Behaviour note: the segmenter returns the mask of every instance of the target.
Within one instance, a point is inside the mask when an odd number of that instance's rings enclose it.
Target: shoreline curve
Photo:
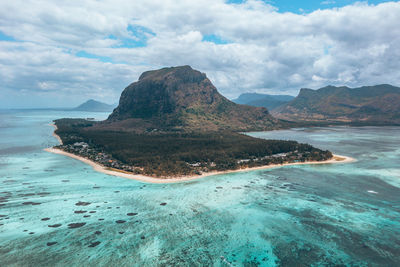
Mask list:
[[[168,183],[175,183],[195,180],[210,176],[226,174],[240,172],[244,172],[257,170],[268,169],[287,166],[298,165],[312,165],[327,164],[348,163],[357,161],[354,158],[346,156],[341,155],[333,154],[333,158],[325,161],[315,161],[301,162],[278,164],[274,164],[254,167],[238,169],[234,170],[218,171],[209,172],[199,175],[189,176],[157,178],[149,176],[137,174],[132,174],[121,171],[111,169],[86,158],[52,147],[48,148],[45,148],[44,151],[56,154],[67,156],[71,158],[76,159],[91,166],[94,170],[108,175],[121,177],[123,178],[135,180],[142,182],[149,183],[163,184]],[[53,136],[58,140],[61,145],[63,144],[62,140],[54,131]],[[54,124],[50,124],[57,130],[57,126]]]
[[[56,134],[56,130],[59,128],[55,125],[57,124],[50,123],[49,125],[54,127],[54,130],[52,135],[57,139],[61,146],[62,144],[63,146],[63,142],[59,135]]]
[[[175,183],[195,180],[210,176],[226,174],[240,172],[244,172],[257,170],[268,169],[287,166],[298,165],[314,165],[327,164],[348,163],[356,161],[355,159],[347,156],[333,154],[333,158],[325,161],[320,161],[298,162],[294,163],[274,164],[268,165],[234,170],[220,171],[216,171],[204,173],[200,175],[193,176],[189,176],[157,178],[149,176],[137,174],[132,174],[121,171],[113,170],[86,158],[70,153],[63,151],[63,150],[51,147],[43,150],[52,153],[67,156],[71,158],[76,159],[91,166],[94,170],[108,175],[121,177],[123,178],[136,180],[141,182],[162,184],[167,183]]]

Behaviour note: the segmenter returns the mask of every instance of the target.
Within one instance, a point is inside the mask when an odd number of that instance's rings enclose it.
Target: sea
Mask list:
[[[93,118],[100,120],[107,118],[108,113],[38,110],[1,110],[0,115],[0,266],[400,266],[400,127],[321,127],[247,133],[257,138],[292,140],[308,143],[336,154],[353,157],[357,161],[350,163],[286,166],[269,169],[217,175],[191,181],[168,184],[152,184],[111,176],[94,171],[90,166],[69,157],[45,152],[45,148],[57,145],[51,124],[56,118]]]

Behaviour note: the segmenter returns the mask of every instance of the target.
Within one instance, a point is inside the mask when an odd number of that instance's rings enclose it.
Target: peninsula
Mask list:
[[[61,144],[47,151],[72,156],[91,164],[97,170],[114,175],[148,181],[156,179],[181,180],[196,177],[202,177],[219,173],[289,164],[345,162],[351,160],[344,157],[334,157],[330,151],[326,151],[294,141],[268,140],[251,137],[241,133],[247,131],[273,130],[288,127],[286,123],[271,116],[266,108],[235,104],[219,94],[206,75],[187,66],[162,69],[143,73],[137,82],[132,83],[122,92],[118,107],[112,113],[107,120],[98,122],[81,119],[61,119],[53,121],[57,128],[55,133],[62,140]]]

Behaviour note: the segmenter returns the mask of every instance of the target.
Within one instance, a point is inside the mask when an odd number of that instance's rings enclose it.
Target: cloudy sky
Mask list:
[[[142,71],[169,66],[187,65],[206,73],[222,94],[229,98],[233,98],[244,92],[254,92],[296,95],[301,87],[317,88],[327,85],[346,85],[352,87],[385,83],[400,86],[400,1],[376,1],[360,2],[341,0],[310,1],[212,0],[148,0],[120,1],[114,0],[98,1],[67,1],[13,0],[0,2],[0,108],[39,107],[63,107],[74,106],[90,98],[110,103],[117,102],[121,91],[132,82],[137,80]]]

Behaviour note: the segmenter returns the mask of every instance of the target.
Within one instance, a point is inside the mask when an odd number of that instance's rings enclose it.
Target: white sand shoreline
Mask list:
[[[137,174],[131,174],[112,170],[86,158],[70,153],[64,151],[60,149],[54,148],[47,148],[43,150],[48,152],[66,156],[79,160],[93,167],[94,170],[100,172],[110,175],[115,176],[126,178],[148,183],[156,183],[160,184],[167,183],[174,183],[194,180],[206,177],[215,175],[232,173],[274,168],[279,167],[296,165],[317,164],[328,164],[347,163],[356,161],[355,159],[350,157],[339,155],[334,154],[332,159],[324,161],[316,161],[302,162],[279,164],[274,164],[268,165],[249,168],[237,169],[238,170],[217,171],[204,173],[200,175],[192,176],[156,178],[154,177]],[[54,131],[53,135],[59,140],[60,144],[63,144],[61,139]],[[56,125],[52,124],[56,129],[58,129]]]

